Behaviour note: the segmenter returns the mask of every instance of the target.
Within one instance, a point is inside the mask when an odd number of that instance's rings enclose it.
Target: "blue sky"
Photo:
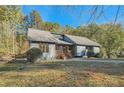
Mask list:
[[[38,6],[39,5],[34,6],[24,5],[23,7],[22,5],[22,10],[24,14],[25,15],[29,15],[29,14],[32,10],[36,10],[40,13],[40,17],[41,16],[43,21],[46,22],[51,22],[56,23],[56,22],[60,24],[62,26],[69,25],[73,27],[76,27],[84,24],[84,25],[88,23],[88,21],[90,18],[90,12],[89,10],[94,6],[84,6],[86,5],[78,6],[54,6],[50,5],[52,6],[47,5],[43,6],[44,5]],[[96,21],[97,24],[101,24],[109,22],[113,22],[114,19],[117,11],[117,7],[119,6],[104,6],[104,14],[96,20]],[[123,24],[124,18],[123,19],[124,13],[124,7],[122,6],[121,6],[118,17],[118,22],[119,22]],[[102,9],[101,6],[98,7],[100,7],[97,14],[101,14],[99,13]]]

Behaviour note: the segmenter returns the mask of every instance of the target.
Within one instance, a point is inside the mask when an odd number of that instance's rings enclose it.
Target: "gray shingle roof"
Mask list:
[[[72,43],[67,42],[54,37],[54,35],[47,31],[39,30],[37,30],[30,28],[28,30],[28,40],[34,41],[47,42],[59,44],[72,45]]]
[[[49,42],[53,42],[51,43],[56,42],[58,41],[54,38],[54,37],[50,32],[41,30],[37,30],[30,28],[28,30],[28,39],[32,41],[36,41]]]
[[[71,40],[76,44],[81,45],[94,46],[101,46],[101,45],[85,37],[76,36],[70,35],[66,35],[68,34],[64,35]]]
[[[28,30],[28,35],[27,33],[28,39],[28,40],[35,41],[45,42],[49,42],[59,44],[73,45],[74,44],[82,45],[93,46],[101,46],[101,45],[93,41],[88,39],[89,38],[84,37],[69,35],[65,34],[64,36],[65,36],[70,39],[73,43],[64,41],[57,38],[50,32],[41,30],[38,30],[30,28]]]

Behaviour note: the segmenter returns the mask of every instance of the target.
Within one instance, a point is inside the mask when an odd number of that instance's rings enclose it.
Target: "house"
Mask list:
[[[94,56],[99,53],[100,53],[100,49],[101,45],[93,41],[92,41],[85,37],[76,36],[64,34],[53,33],[51,32],[29,28],[28,31],[27,35],[29,42],[29,47],[31,48],[35,47],[40,49],[41,50],[43,54],[42,53],[42,58],[47,59],[51,59],[58,58],[58,59],[77,57],[87,57]]]

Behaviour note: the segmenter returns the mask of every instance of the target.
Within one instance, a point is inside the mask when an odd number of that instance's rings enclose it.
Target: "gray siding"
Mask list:
[[[42,59],[54,59],[55,57],[55,44],[48,44],[49,51],[47,52],[43,52],[43,54],[41,56]],[[30,46],[30,48],[36,47],[34,48],[39,48],[39,43],[32,43],[31,41]]]

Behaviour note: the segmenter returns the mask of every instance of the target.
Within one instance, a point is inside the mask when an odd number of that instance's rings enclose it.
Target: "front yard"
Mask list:
[[[41,62],[33,64],[26,64],[21,62],[2,64],[0,64],[0,85],[1,87],[6,86],[12,87],[17,86],[29,87],[30,86],[39,86],[37,87],[44,86],[42,87],[50,86],[55,87],[53,86],[64,87],[72,87],[76,86],[81,87],[86,86],[84,87],[93,86],[111,86],[115,87],[116,86],[120,86],[124,87],[124,63],[115,63],[99,62],[101,63],[95,62],[79,62],[73,61],[67,62],[63,61],[60,61],[56,62]]]

